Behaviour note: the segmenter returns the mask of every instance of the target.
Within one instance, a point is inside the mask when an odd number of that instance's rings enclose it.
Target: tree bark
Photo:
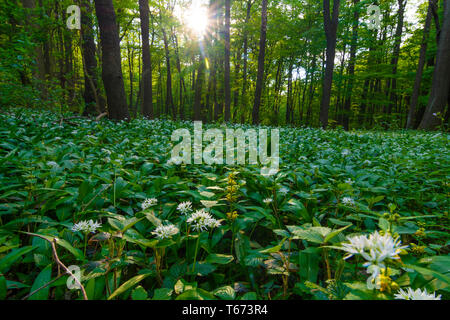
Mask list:
[[[225,42],[225,57],[224,78],[225,84],[224,82],[225,92],[225,111],[224,118],[225,122],[230,121],[231,115],[231,96],[230,73],[230,36],[231,4],[231,0],[225,0],[225,36],[224,34]]]
[[[337,33],[339,12],[340,0],[333,0],[333,13],[330,12],[330,0],[323,0],[323,5],[324,25],[327,42],[326,59],[326,66],[324,78],[320,112],[320,121],[323,128],[326,129],[328,125],[328,119],[331,95],[332,85],[333,79],[334,63],[336,48]]]
[[[177,116],[176,115],[174,107],[172,89],[172,78],[171,67],[170,56],[169,45],[166,32],[164,28],[163,26],[162,29],[166,62],[167,73],[166,86],[166,101],[165,112],[168,116],[170,112],[175,117]],[[162,18],[161,20],[161,25],[162,23]]]
[[[205,65],[204,58],[201,54],[200,57],[199,66],[198,68],[196,84],[195,90],[194,111],[194,121],[199,121],[203,120],[202,117],[202,110],[201,101],[203,88],[203,84],[205,75],[204,69],[205,71]]]
[[[149,43],[149,7],[148,0],[139,0],[139,8],[141,23],[142,51],[142,81],[143,99],[142,112],[144,117],[149,118],[153,118],[153,107],[152,66],[151,55]]]
[[[263,86],[264,78],[264,68],[266,45],[267,21],[267,0],[262,0],[261,20],[260,42],[259,46],[260,48],[258,60],[258,67],[255,97],[252,116],[253,120],[253,124],[255,125],[260,123],[260,112],[261,98]]]
[[[415,115],[419,97],[424,68],[426,61],[426,56],[428,43],[429,33],[431,25],[432,17],[432,3],[436,0],[429,0],[429,3],[427,15],[423,32],[423,36],[420,51],[419,61],[413,90],[408,115],[406,127],[408,129],[413,129],[415,120]]]
[[[112,0],[95,0],[96,13],[99,25],[102,51],[102,77],[107,97],[108,109],[109,118],[119,120],[129,119],[129,111],[128,111],[125,91],[121,63],[121,58],[119,36],[114,8]]]
[[[450,70],[450,7],[448,4],[445,8],[444,19],[441,31],[437,56],[436,66],[434,72],[430,97],[424,116],[419,126],[419,129],[430,130],[437,129],[441,124],[441,120],[437,115],[440,113],[442,117],[448,101],[450,90],[450,76],[449,78]]]
[[[104,110],[104,106],[101,101],[99,88],[98,87],[97,70],[96,47],[94,39],[94,33],[92,15],[93,17],[93,9],[89,0],[82,0],[81,19],[81,32],[82,50],[84,70],[84,85],[85,89],[84,94],[85,108],[83,114],[85,116],[90,116],[102,113]]]
[[[354,17],[352,29],[352,40],[350,48],[350,58],[348,70],[349,79],[348,88],[346,94],[346,98],[344,106],[343,125],[345,130],[349,131],[349,120],[352,100],[352,96],[354,83],[356,58],[356,54],[358,39],[358,31],[359,17],[360,15],[358,6],[361,0],[353,0],[354,12]]]

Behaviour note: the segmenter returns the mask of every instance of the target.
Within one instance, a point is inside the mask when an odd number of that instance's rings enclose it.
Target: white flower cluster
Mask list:
[[[355,205],[355,201],[352,198],[348,197],[344,197],[342,200],[342,202],[344,205],[353,206]]]
[[[267,205],[268,205],[273,202],[273,199],[269,198],[267,198],[262,201]]]
[[[401,246],[401,242],[399,238],[393,238],[389,233],[382,236],[376,231],[376,232],[368,236],[355,236],[348,239],[349,243],[342,244],[342,250],[348,252],[348,255],[343,259],[347,259],[356,254],[361,255],[367,262],[362,266],[367,267],[367,272],[371,274],[371,276],[368,280],[368,285],[369,289],[373,288],[372,284],[380,274],[382,269],[386,269],[384,262],[385,259],[399,259],[399,253],[408,246]]]
[[[412,288],[408,288],[406,291],[402,289],[396,294],[394,295],[396,299],[403,300],[441,300],[441,295],[440,295],[436,297],[436,293],[428,293],[426,289],[425,288],[423,292],[420,288],[414,291]]]
[[[161,225],[156,228],[152,233],[153,234],[159,239],[161,240],[166,239],[168,239],[175,235],[179,233],[179,229],[178,228],[171,224],[167,225]]]
[[[178,205],[177,209],[181,214],[185,215],[191,212],[192,210],[192,203],[189,201],[185,202],[183,202]]]
[[[149,199],[147,199],[143,202],[141,206],[142,206],[142,210],[145,210],[151,207],[156,205],[158,201],[157,199],[153,198]]]
[[[82,221],[73,225],[74,226],[70,229],[74,232],[94,233],[98,230],[97,229],[101,227],[101,224],[92,220],[88,220],[90,221]]]
[[[215,219],[207,212],[203,209],[195,211],[187,220],[187,223],[191,225],[194,231],[205,231],[209,229],[207,228],[215,228],[220,226],[221,225],[220,221],[219,221]]]

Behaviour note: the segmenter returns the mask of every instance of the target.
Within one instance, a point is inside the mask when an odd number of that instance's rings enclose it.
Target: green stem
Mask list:
[[[197,239],[195,251],[194,260],[192,274],[193,272],[194,276],[195,278],[195,273],[194,275],[196,264],[197,256],[199,244],[200,236],[200,234],[199,234]]]
[[[86,254],[87,242],[88,235],[86,232],[85,234],[84,249],[84,255],[86,258]]]

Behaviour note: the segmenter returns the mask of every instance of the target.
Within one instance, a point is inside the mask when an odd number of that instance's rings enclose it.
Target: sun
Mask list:
[[[196,35],[200,37],[204,36],[209,24],[208,13],[207,7],[196,4],[193,4],[183,15],[184,20],[187,27]]]

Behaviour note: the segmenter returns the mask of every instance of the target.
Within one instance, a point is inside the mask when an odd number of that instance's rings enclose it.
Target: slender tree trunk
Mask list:
[[[450,90],[450,76],[449,78],[450,70],[450,4],[445,6],[444,18],[439,43],[436,65],[433,77],[431,93],[426,111],[422,120],[419,126],[419,129],[430,130],[436,129],[441,124],[441,120],[438,115],[444,116],[443,114],[448,103]]]
[[[168,116],[171,112],[174,117],[176,117],[176,114],[173,101],[172,88],[172,78],[171,67],[170,56],[169,45],[166,32],[164,28],[162,28],[163,37],[165,53],[166,61],[167,74],[166,85],[166,107],[165,112]],[[161,25],[162,23],[162,18],[161,20]]]
[[[203,120],[202,117],[202,106],[201,104],[204,78],[205,76],[205,65],[204,58],[201,54],[200,57],[199,66],[198,68],[196,84],[195,92],[194,107],[194,121],[199,121]]]
[[[387,111],[385,107],[385,113],[390,114],[392,113],[392,109],[397,106],[397,92],[396,94],[397,86],[397,81],[396,77],[398,69],[398,64],[401,46],[401,39],[403,31],[404,21],[404,17],[407,0],[398,0],[399,9],[397,14],[398,18],[397,28],[395,33],[394,48],[393,55],[391,60],[392,72],[392,78],[388,78],[387,91],[387,97],[389,97],[389,101]]]
[[[134,66],[133,62],[134,58],[134,49],[131,49],[131,45],[128,40],[127,47],[128,62],[129,74],[130,85],[129,104],[129,110],[132,110],[133,104],[133,99],[134,87],[133,83],[134,81],[133,72]]]
[[[95,0],[95,5],[98,22],[99,23],[102,51],[102,76],[107,98],[109,118],[119,120],[129,119],[129,112],[127,106],[121,63],[121,58],[119,36],[114,8],[112,0]]]
[[[142,49],[142,77],[143,99],[143,103],[142,108],[143,116],[147,118],[153,118],[153,89],[152,68],[151,55],[149,43],[149,7],[148,0],[139,0],[139,7],[141,23]]]
[[[225,0],[225,36],[224,34],[225,42],[225,69],[224,67],[225,72],[224,77],[225,99],[225,111],[224,118],[225,122],[230,121],[231,115],[231,96],[230,73],[230,36],[231,4],[231,0]]]
[[[93,9],[89,0],[82,0],[81,21],[81,33],[82,53],[84,69],[84,94],[85,108],[83,114],[86,116],[98,114],[104,111],[104,104],[102,107],[100,100],[100,93],[98,87],[97,70],[96,47],[94,40],[94,33],[92,15],[93,17]]]
[[[350,58],[348,70],[349,80],[344,107],[344,114],[343,121],[344,129],[348,131],[349,129],[349,120],[351,107],[355,73],[356,54],[358,39],[358,33],[359,15],[359,10],[358,6],[361,0],[353,0],[354,13],[354,17],[352,31],[352,40],[350,50]]]
[[[426,57],[428,41],[432,18],[432,2],[435,0],[430,0],[429,3],[427,15],[423,32],[423,36],[420,51],[419,61],[413,90],[411,98],[406,127],[408,129],[413,129],[415,121],[415,116],[419,97],[424,68],[426,61]]]
[[[340,0],[333,0],[333,13],[330,12],[330,0],[323,0],[324,27],[327,41],[326,60],[326,66],[323,84],[323,88],[320,112],[320,121],[323,128],[326,129],[328,125],[328,117],[330,104],[332,85],[333,79],[334,63],[336,48],[337,33],[339,12]]]
[[[247,0],[247,9],[245,23],[243,41],[244,48],[243,67],[243,79],[241,99],[241,109],[242,107],[241,116],[241,123],[245,123],[245,116],[247,112],[247,80],[248,74],[247,76],[248,60],[248,29],[251,12],[251,10],[253,3],[251,0]]]
[[[184,120],[184,106],[183,91],[184,86],[185,88],[184,79],[182,75],[181,64],[179,53],[178,39],[175,33],[174,29],[172,33],[173,35],[174,43],[175,47],[176,61],[177,70],[179,75],[179,113],[180,119]]]
[[[258,67],[255,97],[252,116],[254,126],[255,125],[260,123],[260,112],[261,98],[263,86],[264,78],[264,68],[266,45],[267,21],[267,0],[262,0],[262,8],[261,15],[262,19],[261,23],[260,40],[259,48],[260,48],[258,60]]]
[[[293,59],[291,59],[291,61],[289,64],[288,86],[288,89],[286,103],[286,124],[290,124],[293,122],[293,118],[291,117],[292,113],[292,112],[291,108],[293,107],[291,103],[292,89],[293,68]]]

